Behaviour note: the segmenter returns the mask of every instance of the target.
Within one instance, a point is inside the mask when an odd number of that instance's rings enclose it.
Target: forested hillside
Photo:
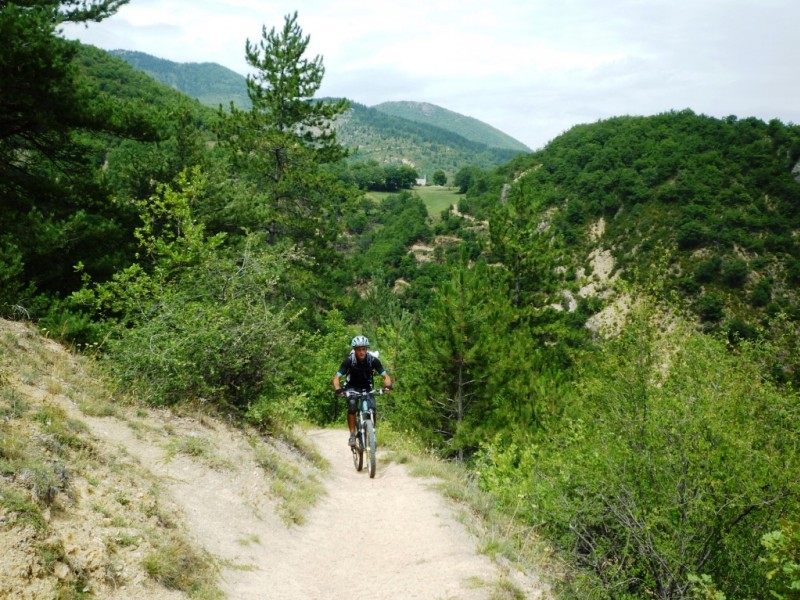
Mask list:
[[[397,384],[379,403],[380,425],[446,460],[460,461],[493,499],[493,508],[536,529],[564,569],[554,586],[564,598],[791,598],[798,587],[800,496],[797,311],[800,127],[744,117],[715,119],[684,110],[647,117],[622,117],[575,127],[535,153],[512,157],[413,123],[342,101],[309,102],[302,90],[319,88],[325,65],[302,60],[308,43],[294,15],[247,49],[246,60],[261,75],[247,83],[253,110],[214,111],[99,51],[62,40],[54,29],[70,4],[8,4],[0,8],[10,59],[0,61],[0,77],[25,93],[0,90],[3,124],[0,130],[0,309],[5,317],[36,321],[40,328],[96,358],[133,400],[163,407],[199,402],[267,434],[298,422],[326,424],[336,420],[330,378],[356,334],[367,335]],[[420,196],[406,189],[372,202],[355,176],[337,119],[360,112],[419,145],[419,157],[458,165],[460,147],[487,161],[460,167],[453,177],[464,192],[458,208],[431,219]],[[0,485],[38,501],[0,449]],[[0,493],[2,510],[15,515],[21,509]],[[0,424],[4,435],[16,423],[11,415]]]
[[[460,168],[471,165],[487,168],[497,166],[511,159],[516,153],[529,151],[524,145],[509,136],[482,122],[429,104],[417,103],[384,103],[372,109],[353,101],[351,109],[337,118],[336,125],[340,143],[353,151],[349,162],[376,162],[380,165],[411,165],[420,177],[426,177],[430,181],[434,172],[441,169],[450,180]],[[117,50],[110,53],[123,59],[135,68],[211,107],[228,107],[231,102],[238,108],[250,107],[245,77],[219,65],[211,63],[176,63],[139,52]]]
[[[250,105],[245,78],[237,73],[215,63],[178,63],[155,57],[145,53],[127,50],[114,50],[109,53],[121,58],[138,70],[143,71],[157,80],[178,90],[208,106],[216,108],[221,105],[227,108],[231,102],[238,108],[247,109]]]
[[[482,215],[496,206],[498,197],[504,196],[503,217],[513,232],[547,226],[548,251],[565,276],[552,285],[579,295],[580,278],[590,254],[605,252],[614,260],[613,270],[626,280],[641,285],[656,282],[664,296],[670,295],[695,314],[706,330],[723,330],[734,336],[750,338],[770,319],[783,312],[795,322],[800,315],[796,289],[800,279],[800,250],[795,233],[800,230],[800,185],[797,174],[800,129],[774,121],[768,124],[754,119],[716,119],[684,111],[648,117],[620,117],[592,125],[578,126],[551,142],[546,149],[514,162],[514,183],[504,190],[507,181],[499,180],[471,189],[463,203]],[[497,219],[493,246],[502,254],[508,252]],[[531,295],[544,291],[539,284],[530,290]]]
[[[390,115],[373,108],[369,108],[353,102],[350,111],[340,116],[335,127],[343,145],[354,150],[352,161],[375,161],[392,164],[410,164],[422,175],[432,180],[432,173],[438,169],[443,170],[451,179],[460,168],[470,165],[476,165],[483,168],[490,168],[511,160],[518,152],[506,148],[492,147],[485,143],[472,141],[450,130],[438,126],[421,124],[407,119]]]

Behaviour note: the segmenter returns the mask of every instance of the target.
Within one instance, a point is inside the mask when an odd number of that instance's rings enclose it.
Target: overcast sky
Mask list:
[[[282,29],[285,15],[298,11],[298,23],[310,40],[307,57],[322,56],[326,72],[319,96],[345,97],[367,106],[401,100],[428,102],[486,122],[536,150],[574,125],[622,115],[650,115],[687,108],[716,118],[731,115],[800,124],[800,1],[792,0],[378,0],[132,0],[114,16],[100,23],[65,28],[64,35],[106,49],[136,50],[176,62],[215,62],[245,75],[249,71],[244,56],[245,40],[260,41],[263,27]]]

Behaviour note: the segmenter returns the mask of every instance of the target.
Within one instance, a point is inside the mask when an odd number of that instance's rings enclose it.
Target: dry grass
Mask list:
[[[322,457],[308,444],[306,452],[311,452],[311,458],[307,458],[305,451],[297,457],[287,448],[275,448],[276,441],[254,436],[250,440],[258,464],[269,475],[271,482],[271,491],[278,500],[278,513],[286,524],[302,525],[305,521],[308,510],[316,504],[325,491],[324,486],[318,476],[329,468]],[[324,468],[320,468],[317,464],[323,464]]]
[[[144,566],[149,576],[160,584],[169,589],[178,590],[189,594],[191,598],[208,599],[223,598],[222,594],[214,584],[217,572],[217,568],[212,558],[205,552],[197,549],[182,537],[175,534],[168,534],[161,539],[156,548],[144,558]]]

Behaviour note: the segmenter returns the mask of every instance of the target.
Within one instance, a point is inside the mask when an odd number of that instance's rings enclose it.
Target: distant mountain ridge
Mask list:
[[[524,152],[531,152],[530,148],[507,134],[477,119],[454,112],[426,102],[396,101],[377,104],[373,108],[387,114],[449,130],[454,132],[469,140],[483,144],[493,148],[501,148]]]
[[[116,49],[108,52],[122,59],[139,71],[143,71],[158,81],[176,89],[198,100],[203,104],[216,108],[220,105],[228,107],[231,102],[239,109],[249,109],[250,105],[245,77],[216,63],[179,63],[155,57],[142,52]]]
[[[451,178],[461,167],[472,165],[489,168],[506,163],[519,153],[527,153],[531,150],[514,138],[479,120],[425,102],[385,102],[371,108],[351,101],[351,109],[337,121],[337,132],[341,143],[354,151],[351,161],[375,160],[383,164],[403,163],[412,165],[423,176],[431,177],[434,170],[441,169]],[[250,105],[245,77],[216,63],[178,63],[135,51],[113,50],[111,54],[124,60],[133,67],[210,107],[227,106],[232,102],[237,108],[248,109]]]
[[[441,169],[449,176],[454,175],[462,166],[475,165],[487,169],[507,163],[520,153],[504,148],[492,148],[483,143],[472,141],[450,130],[392,115],[351,101],[351,109],[337,120],[337,134],[341,143],[354,152],[352,159],[356,161],[374,161],[387,164],[410,164],[423,176],[431,177],[434,170]]]

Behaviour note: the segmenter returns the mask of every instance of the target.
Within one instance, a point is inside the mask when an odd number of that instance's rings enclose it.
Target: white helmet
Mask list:
[[[360,335],[353,338],[351,342],[351,347],[355,348],[356,347],[367,347],[370,345],[367,337]]]

